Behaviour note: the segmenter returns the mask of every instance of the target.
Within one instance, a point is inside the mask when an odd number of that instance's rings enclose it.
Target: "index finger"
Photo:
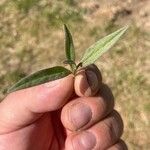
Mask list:
[[[94,96],[99,90],[102,85],[102,77],[100,72],[96,65],[92,64],[93,65],[90,65],[78,71],[75,77],[75,81],[74,86],[76,94],[81,97],[85,96],[89,97],[87,96]]]

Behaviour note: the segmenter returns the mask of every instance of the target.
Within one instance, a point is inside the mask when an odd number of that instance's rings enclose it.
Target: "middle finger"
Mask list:
[[[95,97],[84,97],[76,98],[75,100],[71,101],[63,107],[61,114],[61,119],[64,126],[68,129],[73,131],[76,130],[81,130],[89,128],[92,125],[101,120],[105,117],[113,110],[114,104],[114,100],[111,92],[109,88],[105,85],[103,85],[103,86],[100,90],[99,94]]]

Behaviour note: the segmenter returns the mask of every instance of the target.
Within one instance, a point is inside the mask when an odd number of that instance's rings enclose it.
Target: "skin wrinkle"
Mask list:
[[[119,130],[122,132],[118,133],[121,135],[119,136],[122,136],[124,128],[124,126],[123,121],[121,117],[117,111],[114,111],[114,112],[116,116],[117,120],[116,124],[118,125],[119,123],[120,125],[122,129],[123,130]]]
[[[85,126],[85,124],[82,125],[82,126],[81,125],[79,129],[74,126],[75,129],[75,131],[79,131],[82,130],[82,127],[84,127]],[[73,126],[75,123],[74,123],[74,120],[71,117],[70,115],[71,113],[70,113],[71,109],[69,109],[69,119],[73,123]],[[91,113],[90,114],[91,115],[91,119],[90,120],[88,120],[88,122],[86,123],[87,126],[88,124],[91,120],[93,118],[93,112],[92,112],[92,109],[90,109],[90,111]],[[78,103],[77,102],[72,105],[73,106],[75,107],[76,105],[79,105],[79,103],[80,103],[80,105],[86,105],[86,104],[84,104],[85,103],[79,102]],[[87,106],[88,106],[88,105]]]
[[[83,134],[90,133],[92,137],[93,135],[95,139],[94,145],[92,149],[94,149],[96,146],[96,142],[97,144],[96,140],[96,136],[92,133],[89,131],[83,131],[83,132],[75,134],[71,141],[73,149],[73,150],[77,150],[74,148],[76,147],[73,142],[73,138],[76,136],[82,136]],[[80,147],[80,141],[82,143],[81,141],[85,142],[84,141],[82,138],[79,142],[78,140],[78,144]],[[85,143],[83,143],[83,144],[84,144]]]
[[[105,109],[106,110],[107,107],[104,103],[104,102],[101,103],[101,107],[104,111]],[[105,112],[103,111],[103,112],[102,116],[106,117],[105,116],[107,115],[107,112]],[[102,101],[104,101],[103,97],[99,97],[100,100]],[[103,118],[101,118],[99,121],[103,119]]]
[[[107,133],[109,138],[111,142],[115,143],[117,141],[116,138],[117,140],[117,135],[115,129],[115,128],[112,123],[112,121],[107,122],[103,123],[105,124],[106,128],[108,128],[108,133]],[[112,141],[113,139],[114,141]],[[116,140],[114,140],[114,139],[115,139]]]
[[[9,111],[8,109],[6,114],[4,109],[0,109],[0,113],[3,114],[4,112],[5,116],[5,118],[7,118],[7,122],[5,121],[6,119],[4,120],[3,121],[4,116],[3,118],[0,118],[0,125],[2,130],[0,131],[0,135],[7,134],[11,132],[11,129],[9,132],[5,132],[6,129],[6,131],[12,127],[7,125],[9,125],[9,122],[12,122],[10,121],[15,119],[15,114],[11,112],[14,112],[10,109]],[[15,126],[15,121],[14,124]],[[2,106],[1,104],[0,106]]]
[[[121,136],[123,131],[121,126],[122,126],[122,123],[119,127],[118,124],[118,120],[120,123],[120,118],[119,120],[120,116],[118,119],[117,113],[115,111],[112,113],[111,114],[109,117],[109,120],[105,120],[107,121],[104,120],[104,125],[105,125],[107,129],[108,127],[108,136],[111,142],[114,144],[118,141],[118,137],[120,137]],[[115,115],[112,115],[113,114]]]
[[[68,114],[68,119],[70,123],[71,120],[71,118],[70,113],[71,115],[70,111],[72,110],[68,109],[67,108],[67,113],[65,114]],[[71,131],[68,127],[67,129]]]
[[[19,131],[21,129],[25,127],[27,127],[33,124],[39,120],[41,119],[41,117],[35,120],[29,124],[27,124],[22,127],[20,127],[15,130],[12,131],[14,132]],[[8,132],[0,133],[0,136],[3,135],[9,134],[13,132],[11,131]]]
[[[6,135],[0,135],[0,148],[1,150],[5,150],[10,149],[10,145],[12,149],[13,146],[14,148],[13,142],[18,143],[19,139],[16,137],[15,139],[14,136],[15,132],[20,133],[22,132],[22,129],[20,129],[19,130],[9,133],[4,134]],[[31,130],[34,128],[34,125],[30,125],[32,126],[27,126],[25,129],[26,131]],[[25,139],[26,137],[25,133],[24,135],[23,133],[22,138]],[[9,140],[10,144],[8,146],[8,142]],[[20,148],[20,145],[19,146]],[[27,147],[26,148],[27,150]]]
[[[17,131],[24,127],[28,126],[34,123],[34,122],[39,120],[42,116],[43,115],[45,114],[39,113],[35,113],[36,117],[36,118],[29,123],[27,124],[25,124],[22,126],[23,125],[17,126],[15,130],[11,129],[14,131]],[[24,109],[27,110],[25,111],[29,113],[27,114],[31,114],[29,116],[32,114],[33,115],[31,110],[25,105]],[[8,134],[13,131],[10,130],[9,132],[5,132],[5,129],[4,131],[0,131],[0,135],[7,134]],[[15,115],[17,115],[12,113],[13,111],[12,110],[10,111],[12,112],[8,111],[7,110],[7,115],[10,117],[11,116],[13,115],[11,114]],[[3,123],[5,124],[5,126],[10,123],[7,122],[7,123],[3,121],[0,121],[0,124]],[[8,127],[4,127],[4,129],[7,128],[12,128],[8,126]],[[15,119],[11,119],[13,118],[11,117],[10,121],[13,120]],[[8,112],[9,112],[11,112],[9,114]],[[16,126],[15,123],[14,125]]]
[[[101,119],[101,117],[98,119],[94,121],[93,122],[89,127],[89,125],[90,121],[92,121],[93,115],[94,113],[92,109],[91,108],[92,116],[91,120],[90,120],[88,124],[87,122],[87,124],[83,126],[79,129],[76,131],[81,131],[88,127],[89,129],[92,125],[93,127],[93,124],[95,124],[102,120],[108,115],[110,114],[106,114],[104,111],[105,115],[101,114],[103,117]],[[104,103],[102,103],[100,104],[104,105]],[[101,99],[100,96],[99,98]],[[106,108],[105,105],[104,107]],[[84,128],[84,126],[85,126],[85,127]]]
[[[128,148],[124,141],[120,139],[119,141],[114,144],[114,145],[107,149],[110,150],[128,150]]]
[[[74,121],[72,120],[71,113],[71,109],[67,109],[68,118],[69,122],[73,122],[70,124],[74,126],[71,128],[75,129],[76,132],[77,130],[77,129],[74,125]],[[79,103],[76,102],[74,103],[69,107],[71,108],[73,106],[77,105]],[[68,130],[72,131],[69,129],[68,129]]]

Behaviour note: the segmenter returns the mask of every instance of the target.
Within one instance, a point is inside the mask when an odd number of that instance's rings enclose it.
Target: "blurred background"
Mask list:
[[[150,80],[149,76],[150,68],[149,69],[150,61],[150,0],[125,0],[127,1],[114,0],[63,0],[0,0],[0,91],[4,89],[17,81],[21,78],[30,73],[43,68],[50,67],[59,64],[60,66],[65,59],[64,46],[64,41],[63,24],[66,23],[71,31],[73,36],[78,60],[80,59],[84,51],[93,43],[104,36],[127,24],[130,26],[128,31],[112,50],[102,56],[96,63],[103,75],[104,82],[108,84],[111,88],[115,97],[116,104],[116,108],[121,114],[125,124],[123,138],[127,143],[130,150],[146,150],[150,149],[150,97]],[[2,100],[4,96],[1,91],[0,98]]]

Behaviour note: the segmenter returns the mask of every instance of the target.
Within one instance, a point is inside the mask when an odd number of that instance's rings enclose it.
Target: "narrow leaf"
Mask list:
[[[37,71],[37,72],[30,75],[22,79],[15,84],[7,90],[7,93],[9,93],[19,90],[34,86],[45,83],[49,81],[51,81],[59,79],[64,77],[72,73],[67,69],[63,67],[59,66],[55,66],[57,67],[48,68],[43,70]]]
[[[75,64],[75,62],[71,60],[66,60],[62,62],[65,64]]]
[[[126,26],[112,33],[101,39],[94,44],[86,50],[85,54],[84,54],[82,59],[81,60],[83,66],[86,66],[95,62],[100,56],[111,48],[120,38],[125,32],[126,31],[128,27]]]
[[[64,25],[65,37],[65,45],[66,57],[68,61],[72,61],[75,62],[75,52],[74,45],[71,33],[70,32],[66,25]],[[71,66],[72,70],[74,70],[74,66],[72,63]]]

